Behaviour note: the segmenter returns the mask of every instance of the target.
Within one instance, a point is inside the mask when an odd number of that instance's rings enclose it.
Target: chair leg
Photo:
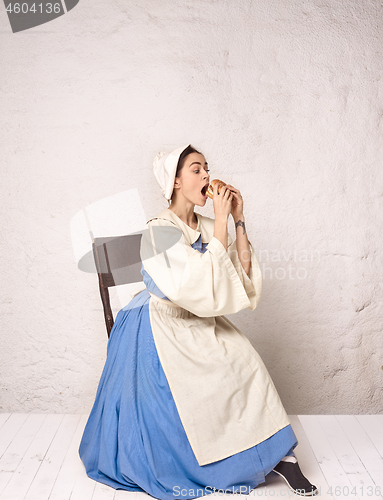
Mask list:
[[[111,309],[110,302],[109,292],[107,288],[103,287],[101,283],[100,284],[100,293],[102,301],[104,311],[104,315],[107,331],[108,338],[110,337],[110,333],[113,327],[114,323],[113,314]]]

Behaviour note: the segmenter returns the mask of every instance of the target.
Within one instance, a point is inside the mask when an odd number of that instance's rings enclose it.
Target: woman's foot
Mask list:
[[[317,494],[318,490],[316,486],[311,484],[304,475],[303,475],[297,462],[293,463],[289,461],[281,460],[273,469],[273,471],[280,475],[286,482],[291,490],[296,494],[302,496],[312,496]]]

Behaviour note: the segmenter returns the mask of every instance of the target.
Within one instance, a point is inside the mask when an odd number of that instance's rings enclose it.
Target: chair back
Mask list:
[[[115,286],[138,282],[143,280],[140,270],[142,265],[140,254],[140,249],[142,234],[132,234],[116,237],[94,238],[93,245],[93,253],[99,281],[99,289],[104,311],[104,315],[108,338],[113,327],[114,321],[108,288]]]

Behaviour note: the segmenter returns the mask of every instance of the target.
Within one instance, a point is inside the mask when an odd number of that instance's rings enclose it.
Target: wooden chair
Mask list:
[[[138,282],[144,280],[140,272],[142,263],[140,256],[140,247],[142,234],[131,234],[122,236],[114,237],[94,238],[93,247],[93,253],[99,281],[99,287],[103,308],[108,338],[113,327],[114,321],[110,300],[108,288],[114,286]]]
[[[141,242],[143,231],[137,233],[115,237],[102,237],[94,238],[93,243],[93,252],[94,260],[99,280],[99,288],[104,311],[104,315],[108,338],[113,327],[114,323],[108,288],[114,286],[144,281],[141,272],[142,263],[141,258]],[[145,258],[149,258],[158,253],[164,253],[165,258],[168,268],[170,265],[166,251],[176,243],[182,235],[182,231],[174,225],[176,227],[152,227],[152,235],[155,248],[150,246],[145,249]],[[86,267],[80,261],[79,267]],[[86,255],[83,262],[86,262]]]

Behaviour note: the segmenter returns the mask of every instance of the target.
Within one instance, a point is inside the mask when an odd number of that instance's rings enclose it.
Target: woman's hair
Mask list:
[[[190,154],[192,153],[196,153],[201,154],[200,152],[196,150],[193,146],[189,145],[181,154],[178,161],[177,166],[176,173],[175,177],[179,177],[181,169],[183,168],[185,161],[186,157]]]
[[[180,176],[180,172],[182,169],[184,165],[185,161],[186,158],[189,154],[194,153],[202,154],[193,147],[194,146],[189,145],[181,154],[178,161],[177,166],[175,177],[179,177]],[[172,199],[174,191],[174,189],[171,196]]]

